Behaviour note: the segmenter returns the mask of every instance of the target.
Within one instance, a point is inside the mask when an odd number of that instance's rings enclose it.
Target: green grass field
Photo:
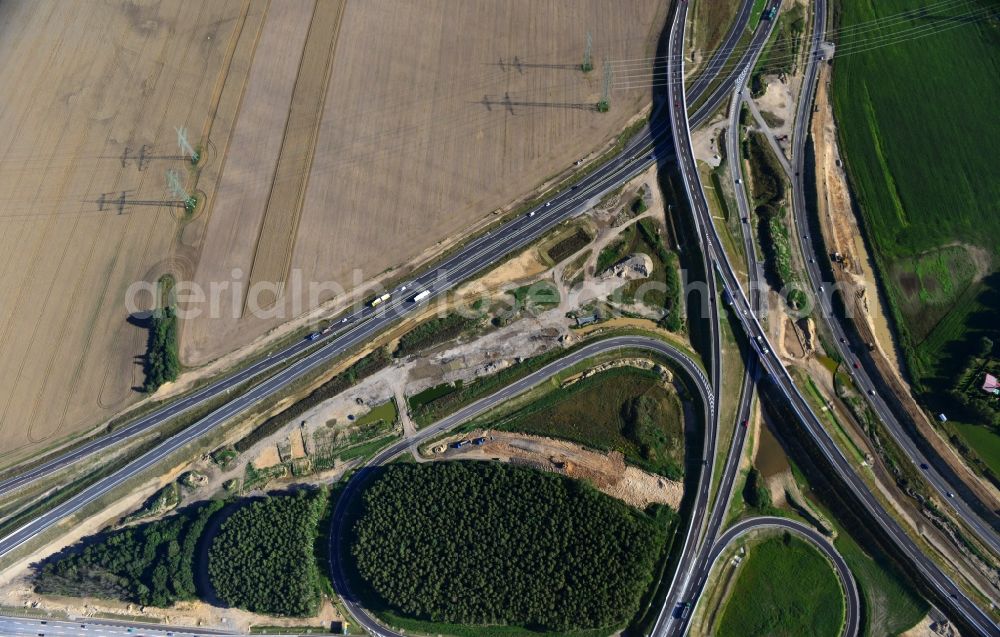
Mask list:
[[[362,427],[380,422],[382,422],[390,425],[394,425],[398,419],[398,410],[394,399],[391,399],[374,407],[366,414],[357,419],[354,424],[358,427]]]
[[[955,423],[955,427],[964,440],[974,449],[995,474],[1000,475],[1000,437],[992,431],[981,426],[964,423]]]
[[[676,479],[682,475],[684,456],[683,418],[680,400],[674,391],[664,388],[656,374],[631,368],[616,368],[584,379],[566,388],[553,391],[499,423],[502,429],[569,440],[595,449],[620,451],[630,463]]]
[[[814,547],[792,535],[770,538],[750,548],[722,614],[717,635],[721,637],[750,637],[754,636],[797,637],[808,635],[819,637],[835,637],[840,634],[845,608],[843,593],[833,568]]]
[[[748,28],[750,31],[754,31],[759,23],[764,10],[766,8],[768,0],[754,0],[754,2],[748,22]],[[704,1],[711,1],[709,0],[701,0]]]
[[[833,81],[834,105],[852,188],[862,211],[864,226],[884,282],[893,318],[915,387],[934,411],[948,411],[946,392],[982,335],[999,336],[1000,272],[996,271],[1000,252],[1000,184],[996,167],[1000,158],[1000,126],[996,126],[996,106],[1000,97],[1000,19],[984,19],[986,11],[1000,9],[996,0],[970,0],[872,30],[846,32],[839,41]],[[846,0],[841,3],[840,28],[914,9],[911,0]],[[893,44],[872,49],[873,38],[893,38]],[[985,456],[982,436],[973,436],[970,443]]]

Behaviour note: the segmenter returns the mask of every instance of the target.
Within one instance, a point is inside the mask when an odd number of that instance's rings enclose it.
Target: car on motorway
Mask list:
[[[741,424],[745,428],[749,427],[748,426],[748,419],[744,419]]]
[[[923,470],[928,470],[929,466],[925,463],[921,463],[919,467]]]
[[[860,369],[860,364],[857,360],[853,363],[853,367],[856,369]]]
[[[313,341],[314,341],[320,338],[321,334],[320,332],[312,332],[306,336],[306,340]]]

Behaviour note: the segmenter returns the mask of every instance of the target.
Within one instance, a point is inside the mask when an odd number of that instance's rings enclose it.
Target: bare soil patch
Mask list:
[[[478,430],[468,434],[450,437],[434,445],[426,457],[445,460],[466,459],[497,460],[520,464],[586,481],[602,492],[642,509],[653,503],[667,504],[677,510],[683,495],[683,484],[628,466],[620,452],[598,453],[569,442],[550,438],[490,430]],[[458,449],[449,448],[448,442],[461,439],[473,439],[481,436],[487,439],[482,446],[469,445]]]

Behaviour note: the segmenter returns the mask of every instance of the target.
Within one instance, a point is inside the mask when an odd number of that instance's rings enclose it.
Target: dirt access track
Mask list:
[[[650,99],[649,89],[614,92],[610,114],[592,110],[601,92],[600,61],[651,57],[667,8],[654,0],[637,0],[621,6],[596,0],[431,0],[415,3],[398,0],[217,0],[207,3],[163,0],[135,3],[37,1],[0,3],[0,83],[6,97],[0,112],[0,358],[0,463],[14,462],[101,423],[139,400],[147,330],[129,318],[125,293],[135,281],[155,282],[163,273],[200,284],[205,294],[225,285],[215,304],[182,324],[182,359],[189,367],[202,365],[248,343],[332,296],[320,294],[298,306],[274,293],[290,277],[353,288],[393,267],[433,253],[436,243],[454,237],[584,156],[602,149]],[[167,187],[167,170],[202,200],[194,216],[186,216]],[[204,152],[198,167],[179,157],[176,128],[186,128],[191,145]],[[245,293],[251,282],[264,284],[257,305],[275,310],[268,316],[250,316]],[[594,73],[579,70],[588,29],[593,36]]]

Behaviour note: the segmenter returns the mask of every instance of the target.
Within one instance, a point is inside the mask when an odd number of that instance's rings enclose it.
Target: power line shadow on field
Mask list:
[[[597,110],[596,104],[587,102],[555,102],[520,100],[511,99],[506,94],[503,99],[496,98],[492,98],[488,95],[484,95],[483,99],[477,103],[481,104],[486,107],[487,111],[492,112],[494,106],[505,108],[512,115],[517,114],[514,107],[531,108],[552,108],[593,111]]]
[[[534,69],[581,71],[581,63],[529,63],[521,61],[517,55],[506,60],[501,56],[497,62],[490,62],[484,63],[484,66],[497,67],[502,71],[506,72],[512,70],[516,70],[519,74],[524,74],[525,70]]]

